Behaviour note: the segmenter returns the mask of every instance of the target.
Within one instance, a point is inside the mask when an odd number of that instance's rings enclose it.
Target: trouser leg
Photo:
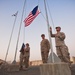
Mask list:
[[[24,61],[25,67],[26,68],[30,67],[29,66],[29,57],[27,57],[29,56],[25,57]]]
[[[26,60],[26,68],[30,67],[29,66],[29,57],[27,55]]]
[[[66,46],[62,46],[61,49],[63,57],[64,62],[68,63],[69,65],[70,67],[72,62],[70,60],[70,55],[68,49],[68,47]]]
[[[20,58],[20,69],[24,68],[23,67],[23,58]]]
[[[42,62],[45,63],[45,59],[44,52],[41,52]]]
[[[43,63],[47,63],[48,59],[48,53],[50,52],[45,52],[47,51],[41,53]]]
[[[64,62],[63,56],[61,50],[60,46],[57,46],[56,49],[57,54],[61,61],[62,62]]]

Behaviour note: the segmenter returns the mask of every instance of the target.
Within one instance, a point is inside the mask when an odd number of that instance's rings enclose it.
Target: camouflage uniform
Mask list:
[[[55,34],[52,34],[52,31],[50,31],[51,35],[51,37],[55,37],[56,46],[56,50],[58,57],[62,60],[60,61],[70,63],[70,58],[68,50],[68,48],[65,44],[64,40],[65,38],[65,34],[63,32],[59,32]]]
[[[50,44],[48,40],[47,39],[43,39],[41,42],[41,55],[43,63],[47,63],[48,59],[48,56],[50,48]]]
[[[24,55],[23,53],[20,53],[20,69],[23,69],[23,65]]]
[[[30,47],[26,47],[24,53],[24,60],[25,68],[28,68],[29,67],[29,63],[30,51]]]

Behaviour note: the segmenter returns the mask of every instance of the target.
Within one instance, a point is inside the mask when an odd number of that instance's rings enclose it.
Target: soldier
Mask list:
[[[41,55],[43,63],[47,63],[48,59],[48,55],[50,50],[50,44],[48,40],[49,39],[45,39],[45,34],[43,34],[41,35],[42,39],[42,40],[40,44],[41,48]]]
[[[50,29],[51,37],[55,37],[56,49],[57,54],[59,58],[60,58],[62,62],[65,62],[70,64],[71,63],[70,59],[70,55],[68,51],[68,47],[66,46],[64,41],[66,36],[65,37],[65,33],[61,32],[59,31],[61,31],[61,27],[57,26],[59,27],[56,27],[56,28],[57,33],[56,34],[52,34],[52,28],[50,26]]]
[[[28,43],[26,43],[26,46],[24,52],[24,60],[25,68],[28,68],[29,66],[29,62],[30,52],[30,48]]]
[[[23,42],[22,47],[20,51],[20,66],[19,70],[23,70],[23,64],[24,56],[24,52],[25,46]]]

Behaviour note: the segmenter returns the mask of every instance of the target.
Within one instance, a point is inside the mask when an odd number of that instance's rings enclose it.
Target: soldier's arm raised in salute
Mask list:
[[[47,46],[49,50],[50,48],[50,43],[47,39]]]

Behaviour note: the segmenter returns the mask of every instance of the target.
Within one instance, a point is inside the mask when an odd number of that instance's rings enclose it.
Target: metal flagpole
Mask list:
[[[15,53],[14,59],[15,60],[11,63],[16,64],[16,57],[18,46],[19,39],[21,27],[23,18],[25,5],[26,1],[26,0],[24,2],[24,4],[22,14],[20,25],[19,30],[17,41]]]
[[[54,64],[54,60],[53,51],[52,42],[50,32],[49,23],[47,11],[46,5],[46,1],[44,0],[45,10],[47,22],[48,30],[49,38],[51,50],[52,57],[52,61]]]
[[[15,16],[15,17],[12,30],[9,42],[6,54],[5,58],[5,62],[6,61],[9,49],[12,37],[13,32],[15,25],[17,17],[18,11],[16,13],[11,16]]]
[[[46,5],[46,1],[44,0],[45,9],[47,22],[48,29],[49,39],[50,43],[51,51],[50,55],[48,59],[48,64],[49,62],[53,63],[57,62],[61,62],[61,61],[56,55],[53,51],[52,42],[50,32],[49,23],[47,11]]]

